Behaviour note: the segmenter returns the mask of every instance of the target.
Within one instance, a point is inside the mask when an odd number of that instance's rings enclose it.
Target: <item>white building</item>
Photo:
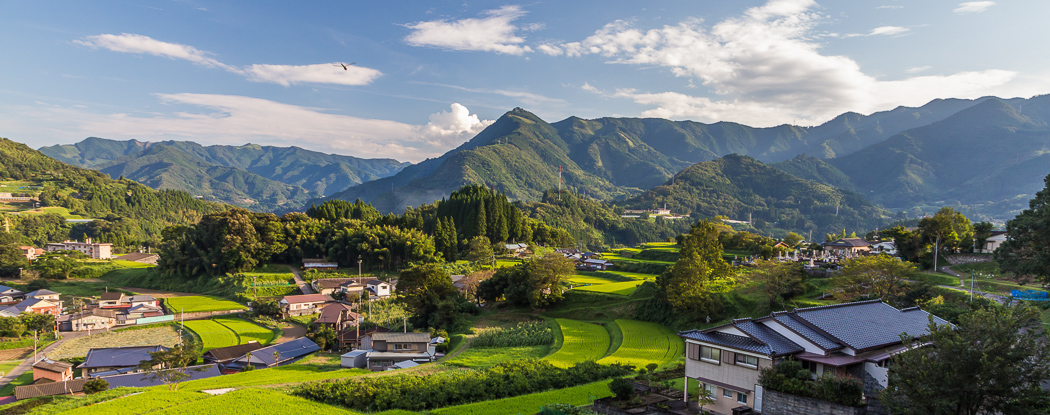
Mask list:
[[[112,251],[112,244],[108,243],[93,243],[89,237],[85,242],[73,241],[67,240],[61,243],[50,243],[46,245],[45,249],[49,252],[68,250],[77,251],[82,253],[93,259],[109,259],[113,258]]]

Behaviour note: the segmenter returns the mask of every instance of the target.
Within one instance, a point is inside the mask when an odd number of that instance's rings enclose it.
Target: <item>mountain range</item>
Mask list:
[[[114,178],[123,177],[141,182],[157,189],[178,189],[209,199],[265,211],[296,209],[302,207],[305,201],[315,197],[326,196],[350,186],[395,174],[409,164],[390,159],[364,159],[348,156],[321,153],[296,147],[280,147],[255,145],[233,146],[218,145],[206,146],[184,141],[144,142],[135,140],[119,141],[92,137],[72,145],[59,145],[40,148],[42,153],[69,164],[99,170]]]

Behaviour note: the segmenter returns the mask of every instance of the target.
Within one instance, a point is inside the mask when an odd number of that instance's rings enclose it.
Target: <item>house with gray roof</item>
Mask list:
[[[796,360],[817,376],[827,373],[842,375],[850,374],[864,381],[868,390],[880,390],[886,387],[889,369],[887,364],[891,357],[908,349],[900,339],[901,334],[919,337],[929,334],[928,326],[931,315],[917,307],[898,309],[880,300],[864,301],[775,312],[766,317],[738,319],[724,325],[703,330],[692,330],[679,333],[686,343],[686,381],[695,380],[715,398],[715,403],[707,408],[719,413],[733,413],[733,409],[746,406],[762,412],[762,391],[758,381],[760,369],[772,367],[789,358]],[[951,324],[936,316],[931,316],[937,325]]]
[[[306,337],[302,337],[290,341],[258,349],[247,353],[243,356],[234,360],[227,368],[234,369],[240,369],[250,364],[256,368],[265,368],[281,366],[292,363],[321,349],[318,345]]]
[[[361,348],[368,350],[366,354],[367,367],[374,371],[388,370],[393,369],[395,365],[401,362],[410,361],[418,363],[427,363],[433,361],[436,353],[436,347],[431,343],[431,336],[427,333],[376,332],[368,335],[361,336]]]
[[[825,254],[844,255],[858,255],[870,252],[871,250],[871,244],[861,238],[844,238],[822,244]]]
[[[153,346],[142,346],[107,348],[94,348],[89,350],[83,363],[78,366],[86,377],[92,378],[139,372],[138,367],[141,361],[151,360],[150,352],[165,351],[169,349],[160,345]]]

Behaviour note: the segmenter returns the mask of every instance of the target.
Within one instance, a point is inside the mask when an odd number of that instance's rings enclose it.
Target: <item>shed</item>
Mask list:
[[[367,364],[367,356],[368,350],[354,350],[341,355],[341,367],[346,368],[365,368]]]

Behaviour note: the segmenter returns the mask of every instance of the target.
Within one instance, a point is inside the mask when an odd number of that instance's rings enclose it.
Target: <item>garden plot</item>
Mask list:
[[[610,337],[608,331],[600,325],[569,319],[557,319],[563,338],[562,346],[558,351],[548,356],[544,359],[561,368],[567,368],[577,363],[589,360],[597,360],[606,354],[610,346]]]
[[[623,341],[619,348],[610,355],[597,361],[602,364],[612,364],[616,363],[632,365],[638,368],[644,367],[648,364],[653,363],[663,366],[683,356],[684,345],[683,340],[669,329],[659,324],[632,320],[615,320],[623,335]]]
[[[171,348],[179,342],[179,336],[174,326],[165,326],[105,332],[93,332],[91,336],[81,337],[69,340],[63,343],[46,356],[52,359],[60,359],[72,357],[85,357],[90,348],[104,348],[142,346],[161,345]]]

